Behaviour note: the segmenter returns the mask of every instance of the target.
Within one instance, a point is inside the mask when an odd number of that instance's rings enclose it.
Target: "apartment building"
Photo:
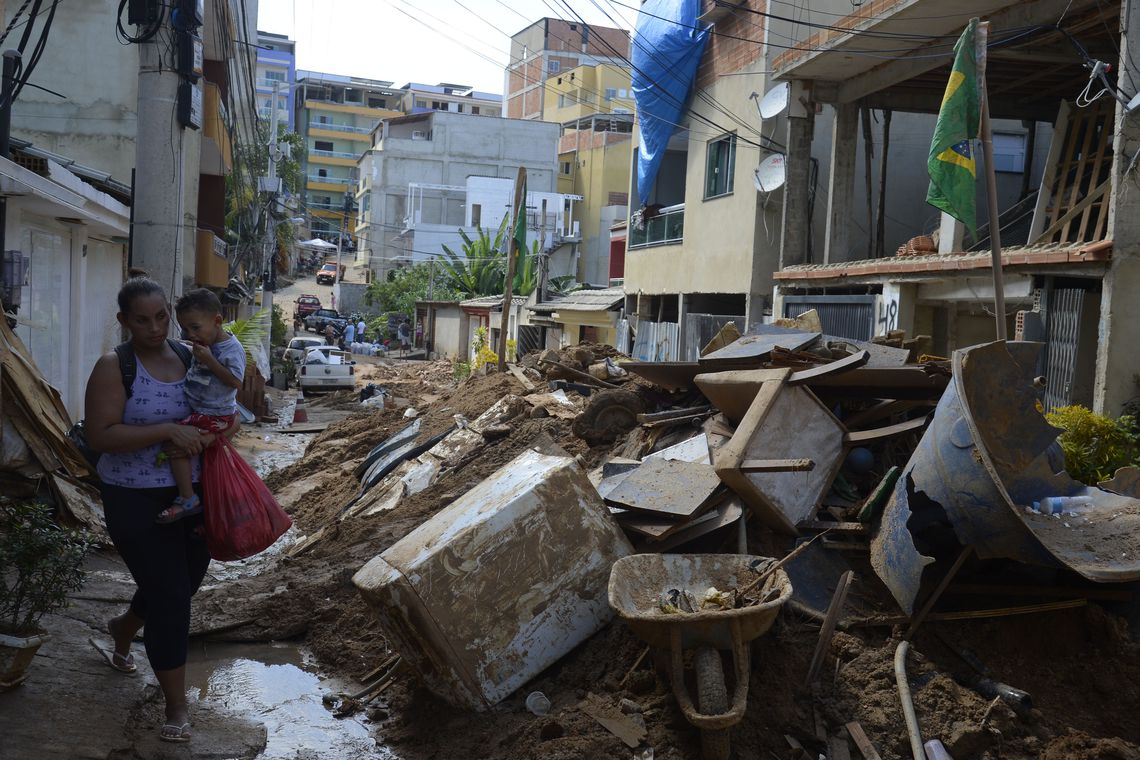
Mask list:
[[[584,65],[608,64],[627,65],[631,49],[629,32],[621,29],[570,22],[556,18],[542,18],[511,37],[510,63],[506,68],[506,117],[549,121],[545,115],[546,103],[544,84],[548,78]]]
[[[467,113],[435,111],[385,119],[374,131],[372,147],[360,160],[359,204],[361,213],[355,229],[359,244],[358,264],[366,259],[372,271],[380,274],[398,265],[427,260],[442,253],[441,242],[459,245],[458,228],[496,227],[510,204],[510,187],[520,165],[528,171],[528,192],[538,194],[556,192],[556,160],[559,128],[556,124],[510,119],[488,119]],[[549,220],[545,228],[551,235],[565,215],[564,198],[546,203]],[[498,179],[490,187],[475,178]],[[507,187],[506,195],[501,194],[503,181]],[[478,200],[485,194],[491,200]]]
[[[561,124],[562,132],[559,143],[558,191],[581,196],[583,201],[575,206],[574,220],[578,222],[582,240],[572,272],[578,281],[595,285],[617,284],[622,278],[621,261],[610,262],[610,229],[615,222],[625,221],[628,211],[628,193],[633,144],[634,103],[628,68],[612,64],[590,64],[576,67],[547,79],[544,92],[546,120]]]
[[[298,72],[294,100],[296,130],[304,139],[306,151],[302,161],[302,172],[305,178],[303,208],[309,220],[309,234],[335,242],[343,229],[345,233],[343,244],[346,250],[354,250],[353,235],[357,225],[353,203],[345,213],[345,197],[354,198],[357,182],[356,165],[371,143],[371,133],[382,119],[400,115],[403,92],[390,81],[381,81],[302,70]]]
[[[399,109],[406,114],[423,113],[430,111],[443,111],[495,117],[503,116],[503,97],[497,93],[478,91],[467,85],[443,83],[432,85],[414,82],[409,82],[401,88],[403,93]]]
[[[255,84],[259,118],[267,121],[271,120],[275,108],[277,112],[279,124],[287,125],[288,131],[295,131],[295,114],[291,106],[293,88],[296,81],[295,50],[296,43],[285,35],[270,33],[259,30]],[[275,87],[277,88],[277,101],[273,102]]]

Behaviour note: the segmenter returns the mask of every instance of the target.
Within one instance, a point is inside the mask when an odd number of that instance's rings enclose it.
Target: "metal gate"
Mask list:
[[[1073,387],[1077,369],[1082,312],[1086,293],[1080,289],[1054,289],[1049,291],[1044,305],[1047,322],[1047,354],[1045,360],[1045,374],[1047,383],[1044,395],[1044,404],[1047,411],[1071,404],[1073,400]]]
[[[528,325],[518,325],[518,343],[516,356],[520,357],[528,353],[535,351],[539,351],[543,349],[543,328],[540,326]]]
[[[817,310],[824,331],[830,335],[856,340],[869,340],[874,336],[876,320],[875,309],[876,295],[825,295],[823,296],[784,296],[784,318],[794,318],[812,309]]]

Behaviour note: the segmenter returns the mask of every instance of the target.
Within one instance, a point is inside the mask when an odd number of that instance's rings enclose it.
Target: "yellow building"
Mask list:
[[[631,75],[628,69],[612,64],[581,65],[546,79],[544,90],[544,120],[559,123],[564,123],[595,114],[634,114],[635,106],[631,85]]]
[[[352,238],[357,226],[355,211],[344,213],[346,193],[356,196],[356,165],[360,157],[370,147],[372,130],[381,119],[401,115],[399,109],[402,92],[387,82],[303,71],[298,71],[295,102],[297,131],[305,139],[306,153],[302,160],[304,179],[304,210],[308,216],[311,233],[334,242],[343,227],[346,234],[344,242],[346,251],[354,248]]]

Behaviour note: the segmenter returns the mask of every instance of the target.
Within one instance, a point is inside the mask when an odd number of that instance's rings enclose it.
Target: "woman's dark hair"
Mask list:
[[[159,294],[165,301],[166,295],[161,285],[148,277],[133,277],[125,282],[118,292],[117,301],[120,312],[125,314],[130,312],[131,307],[138,298]]]

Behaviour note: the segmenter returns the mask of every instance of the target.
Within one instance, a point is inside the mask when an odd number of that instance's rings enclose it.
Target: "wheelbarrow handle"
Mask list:
[[[736,682],[731,709],[725,713],[713,715],[707,715],[698,712],[684,684],[683,676],[684,670],[681,625],[673,625],[670,630],[671,656],[670,678],[674,695],[687,721],[698,728],[708,730],[716,730],[729,728],[742,720],[745,711],[749,687],[749,669],[750,661],[748,645],[743,639],[738,619],[729,620],[733,648],[732,652],[736,676]]]

